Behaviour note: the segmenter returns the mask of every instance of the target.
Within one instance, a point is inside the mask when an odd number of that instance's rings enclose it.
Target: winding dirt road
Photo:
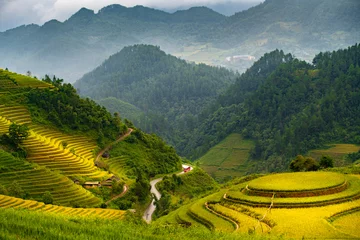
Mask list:
[[[152,215],[156,209],[155,203],[155,199],[153,199],[143,215],[143,219],[148,223],[150,223],[152,219]],[[161,181],[162,181],[163,177],[155,179],[151,181],[150,182],[151,187],[150,191],[158,200],[161,198],[161,194],[156,188],[156,184]],[[183,171],[179,173],[176,175],[180,175],[186,173]],[[192,169],[194,168],[190,167],[190,171],[194,170]],[[184,169],[184,166],[183,167]]]

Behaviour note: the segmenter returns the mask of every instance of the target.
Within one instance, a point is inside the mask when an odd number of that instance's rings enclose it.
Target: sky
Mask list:
[[[67,19],[81,8],[84,7],[94,10],[95,12],[104,7],[113,4],[120,4],[127,7],[131,7],[136,5],[140,5],[160,9],[171,12],[180,9],[185,9],[194,6],[206,6],[225,14],[229,15],[239,11],[247,9],[252,6],[257,5],[264,0],[0,0],[0,31],[4,31],[24,24],[29,24],[33,23],[41,25],[49,20],[56,19],[60,21],[63,21]]]

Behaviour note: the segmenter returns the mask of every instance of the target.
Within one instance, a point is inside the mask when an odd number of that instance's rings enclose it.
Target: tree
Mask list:
[[[290,170],[295,171],[293,172],[308,171],[316,171],[319,169],[319,165],[316,161],[316,160],[310,157],[305,157],[301,155],[298,155],[290,164]]]
[[[320,160],[320,164],[319,162],[321,168],[332,168],[334,165],[334,160],[329,156],[322,156]]]
[[[17,146],[25,139],[28,137],[29,133],[29,127],[28,129],[27,125],[22,125],[14,123],[12,123],[9,127],[9,137],[12,142]]]
[[[29,69],[26,73],[27,76],[31,77],[32,74],[30,70]]]
[[[47,191],[43,194],[42,199],[45,204],[52,204],[53,202],[53,198],[50,192],[48,191]]]
[[[2,185],[0,185],[0,194],[5,195],[9,194],[8,193],[7,189]]]
[[[23,198],[25,196],[25,192],[24,191],[18,183],[17,181],[13,181],[11,185],[10,185],[8,189],[9,195],[20,198]]]

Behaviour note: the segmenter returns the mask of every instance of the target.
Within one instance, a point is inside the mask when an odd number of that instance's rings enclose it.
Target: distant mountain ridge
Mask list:
[[[252,61],[229,62],[225,58],[237,55],[251,55],[259,58],[265,53],[277,48],[294,54],[298,57],[311,61],[317,52],[336,49],[354,44],[360,37],[360,30],[358,24],[360,18],[357,11],[360,7],[360,2],[355,0],[328,1],[324,0],[266,0],[265,2],[229,17],[225,16],[205,7],[196,7],[171,13],[141,6],[129,8],[119,5],[111,5],[103,8],[97,13],[91,10],[82,8],[67,20],[62,23],[54,20],[47,22],[42,26],[32,25],[22,26],[0,33],[0,50],[3,56],[0,60],[0,66],[9,68],[21,72],[29,70],[38,75],[49,74],[61,75],[66,81],[73,82],[87,72],[94,68],[111,55],[121,50],[124,46],[142,43],[159,46],[167,52],[187,60],[215,65],[227,66],[242,71],[251,66]]]

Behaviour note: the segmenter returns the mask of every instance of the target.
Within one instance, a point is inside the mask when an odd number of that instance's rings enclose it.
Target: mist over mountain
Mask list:
[[[225,16],[205,7],[196,7],[171,13],[147,7],[137,6],[129,8],[119,5],[111,5],[103,8],[97,13],[84,7],[64,22],[53,20],[46,23],[42,26],[32,25],[23,26],[0,33],[0,50],[3,56],[0,60],[0,66],[9,68],[21,72],[25,72],[29,70],[35,75],[54,74],[63,76],[66,81],[72,82],[100,64],[109,56],[119,51],[125,46],[140,43],[156,45],[169,53],[186,60],[214,65],[225,66],[242,72],[266,52],[279,48],[291,53],[301,59],[310,61],[318,51],[332,50],[354,44],[360,37],[360,31],[358,25],[360,21],[358,11],[360,3],[355,0],[342,0],[338,1],[314,0],[293,1],[285,0],[268,0],[263,3],[229,17]]]

